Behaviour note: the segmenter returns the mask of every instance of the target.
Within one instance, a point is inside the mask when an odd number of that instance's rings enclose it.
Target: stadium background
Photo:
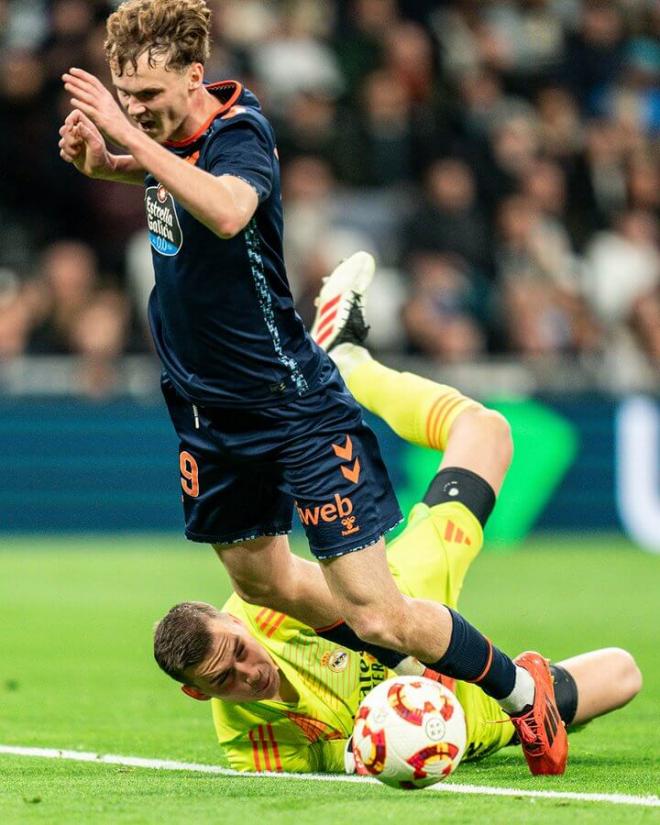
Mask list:
[[[388,363],[410,367],[515,410],[516,470],[503,497],[493,539],[518,539],[528,529],[627,530],[648,549],[660,550],[658,501],[660,334],[660,256],[658,247],[660,90],[660,7],[651,0],[509,0],[442,2],[375,0],[335,2],[215,2],[215,43],[208,78],[239,77],[255,90],[276,127],[282,164],[288,268],[300,311],[309,324],[320,279],[338,260],[360,247],[374,251],[381,266],[370,300],[371,344]],[[57,130],[69,106],[58,77],[71,64],[85,67],[108,79],[102,52],[104,19],[113,4],[75,0],[0,0],[0,443],[6,470],[0,482],[0,531],[180,530],[175,447],[157,391],[158,372],[145,327],[145,305],[152,278],[141,195],[132,187],[87,181],[57,157]],[[425,460],[390,439],[386,452],[404,499]],[[632,393],[646,400],[632,417],[623,415]],[[629,466],[639,470],[631,496]]]
[[[527,774],[517,749],[509,748],[483,763],[462,765],[452,782],[512,788],[508,797],[437,795],[438,815],[461,823],[601,823],[607,815],[622,823],[651,822],[654,811],[565,798],[520,798],[519,790],[650,795],[659,791],[658,557],[638,549],[660,550],[660,273],[658,244],[660,9],[655,0],[523,0],[275,2],[217,1],[215,44],[208,77],[239,77],[257,92],[278,130],[285,194],[287,259],[302,314],[309,323],[319,280],[338,260],[358,248],[372,249],[381,264],[370,302],[373,346],[387,363],[425,373],[498,405],[512,421],[517,455],[490,526],[488,548],[516,547],[515,555],[484,554],[474,566],[462,597],[461,611],[511,653],[531,646],[556,659],[608,644],[630,649],[644,674],[645,688],[629,708],[601,720],[572,740],[569,770],[549,784]],[[433,796],[403,795],[382,787],[223,777],[27,758],[10,750],[26,746],[223,764],[205,707],[184,700],[153,665],[152,622],[178,600],[199,599],[221,603],[230,585],[210,550],[183,541],[176,445],[158,390],[159,371],[145,331],[144,311],[152,277],[140,189],[86,181],[57,157],[57,131],[68,107],[58,76],[73,63],[107,76],[102,56],[103,20],[111,6],[84,0],[0,0],[0,494],[0,819],[3,823],[150,823],[256,819],[265,825],[374,821],[428,822]],[[425,484],[438,457],[408,449],[381,426],[385,454],[405,506]]]

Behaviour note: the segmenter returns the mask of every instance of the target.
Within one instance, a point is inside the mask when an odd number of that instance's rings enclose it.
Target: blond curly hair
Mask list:
[[[211,11],[204,0],[127,0],[107,19],[107,38],[104,45],[106,56],[113,70],[121,76],[129,63],[136,71],[138,58],[146,51],[149,63],[153,67],[156,58],[165,56],[165,67],[179,70],[197,62],[204,64],[210,54],[210,31]]]

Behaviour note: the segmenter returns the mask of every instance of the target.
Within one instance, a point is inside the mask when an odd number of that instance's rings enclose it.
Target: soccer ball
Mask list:
[[[463,755],[466,744],[466,727],[463,709],[453,693],[439,682],[421,676],[397,676],[381,683],[364,698],[357,712],[353,737],[353,751],[358,772],[372,775],[389,786],[406,789],[422,788],[444,779],[456,769]]]

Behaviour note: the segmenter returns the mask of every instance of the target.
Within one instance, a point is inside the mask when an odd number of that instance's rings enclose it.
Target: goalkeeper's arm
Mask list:
[[[244,735],[229,743],[224,743],[223,747],[231,768],[243,772],[329,773],[343,773],[345,769],[344,754],[347,743],[347,739],[321,740],[314,743],[305,742],[301,743],[279,741],[277,727],[265,724],[251,729]]]

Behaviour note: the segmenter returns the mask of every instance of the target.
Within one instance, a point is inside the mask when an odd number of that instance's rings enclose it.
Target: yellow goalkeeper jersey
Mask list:
[[[333,772],[343,771],[343,748],[352,731],[355,712],[362,698],[374,687],[391,674],[369,654],[349,651],[319,637],[308,627],[281,613],[245,603],[235,593],[222,608],[242,621],[250,632],[265,649],[296,691],[299,698],[295,704],[276,701],[264,701],[240,703],[212,700],[213,716],[218,737],[227,754],[231,767],[244,771]]]
[[[282,613],[246,603],[234,593],[222,608],[243,622],[251,634],[266,650],[299,695],[296,703],[273,701],[235,703],[213,699],[211,704],[217,736],[227,755],[232,768],[242,771],[307,772],[343,772],[343,753],[346,741],[351,734],[358,705],[371,689],[394,674],[368,654],[348,650],[319,637],[307,626]],[[482,543],[480,523],[461,504],[449,503],[430,508],[418,504],[412,512],[406,529],[388,548],[389,560],[402,591],[427,597],[429,590],[454,607],[466,570]],[[497,704],[474,685],[458,682],[455,692],[466,713],[468,743],[465,759],[481,757],[506,745],[512,739],[513,727]],[[405,559],[405,577],[397,567],[399,559]],[[418,565],[411,563],[414,557],[419,561]]]

